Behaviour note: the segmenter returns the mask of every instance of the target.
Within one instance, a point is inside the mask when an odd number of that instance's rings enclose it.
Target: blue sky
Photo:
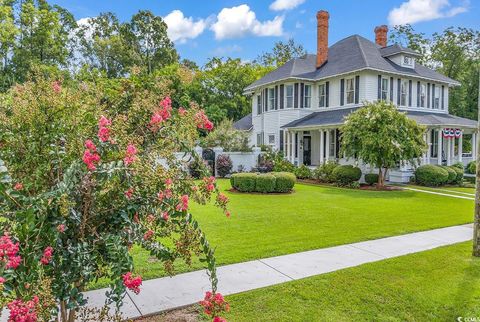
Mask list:
[[[355,34],[359,34],[369,39],[374,39],[373,29],[377,25],[386,24],[390,26],[396,24],[411,23],[415,30],[429,34],[442,31],[449,26],[458,26],[480,29],[480,0],[352,0],[227,0],[183,0],[171,1],[149,0],[54,0],[53,2],[66,8],[72,12],[77,20],[95,16],[102,12],[110,11],[115,13],[121,21],[126,21],[139,10],[147,9],[164,18],[169,26],[169,35],[174,39],[176,47],[181,57],[196,61],[199,65],[203,65],[209,57],[216,56],[238,57],[246,61],[255,59],[261,53],[270,50],[276,41],[291,38],[304,45],[309,53],[314,53],[316,49],[316,24],[315,15],[318,10],[327,10],[330,14],[330,24],[329,39],[330,45],[343,38]]]

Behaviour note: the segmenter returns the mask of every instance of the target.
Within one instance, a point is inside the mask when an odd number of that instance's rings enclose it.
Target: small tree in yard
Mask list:
[[[189,202],[193,200],[203,204],[213,197],[220,208],[228,215],[226,208],[227,197],[218,191],[214,178],[204,175],[203,181],[197,182],[190,178],[173,154],[179,151],[194,154],[192,150],[199,135],[197,129],[212,130],[212,124],[201,109],[193,106],[173,111],[169,97],[163,98],[162,90],[148,91],[127,80],[122,80],[122,86],[105,91],[94,83],[66,88],[60,82],[41,79],[16,87],[0,98],[0,187],[0,303],[0,310],[6,306],[10,312],[9,321],[53,321],[74,322],[86,301],[82,293],[88,285],[102,278],[110,280],[110,290],[107,294],[108,300],[120,306],[127,290],[137,293],[141,290],[142,279],[134,273],[133,261],[129,251],[133,244],[139,245],[163,262],[167,272],[173,275],[175,260],[184,260],[188,265],[196,255],[204,259],[211,279],[212,289],[205,298],[215,298],[217,309],[208,311],[218,320],[221,309],[228,307],[216,289],[215,259],[213,251],[198,224],[189,212]],[[166,161],[160,164],[159,157]],[[35,165],[41,170],[37,174]]]
[[[372,103],[368,103],[346,117],[344,125],[341,128],[342,135],[341,140],[341,150],[348,157],[355,157],[379,169],[379,174],[377,186],[383,187],[388,170],[396,166],[402,162],[415,162],[424,152],[426,145],[423,139],[424,128],[418,125],[415,121],[408,119],[406,115],[398,110],[393,104],[382,101]]]

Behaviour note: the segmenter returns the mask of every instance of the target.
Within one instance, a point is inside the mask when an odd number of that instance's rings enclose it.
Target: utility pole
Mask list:
[[[478,137],[480,134],[480,65],[478,66],[479,76],[479,86],[478,99],[477,133],[477,138],[476,143],[477,147],[476,151],[476,184],[475,207],[474,225],[473,246],[473,256],[480,257],[480,162],[479,157],[480,153],[479,148],[480,146]]]

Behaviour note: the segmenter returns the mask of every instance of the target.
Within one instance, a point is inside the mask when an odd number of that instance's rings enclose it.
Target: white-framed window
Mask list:
[[[413,58],[408,56],[404,56],[403,59],[403,65],[408,66],[413,66]]]
[[[259,132],[261,133],[257,133],[257,146],[263,145],[264,144],[263,139],[264,137],[263,132]]]
[[[329,140],[330,140],[329,145],[329,155],[331,156],[335,156],[336,152],[335,150],[336,148],[336,131],[334,130],[328,130],[330,131]]]
[[[345,80],[346,82],[346,89],[345,93],[346,97],[346,104],[353,104],[355,101],[355,78],[353,77]]]
[[[304,85],[304,105],[303,103],[304,108],[310,108],[311,106],[311,98],[312,94],[311,85]]]
[[[400,101],[400,105],[403,106],[407,106],[408,98],[408,91],[409,81],[407,80],[402,80],[401,82]]]
[[[382,78],[381,83],[381,99],[385,101],[386,101],[388,97],[389,85],[389,79],[387,78]]]
[[[258,115],[262,114],[262,102],[261,95],[257,95],[257,113]]]
[[[440,86],[436,86],[435,89],[435,91],[433,93],[433,108],[435,109],[439,109],[440,105]]]
[[[318,88],[319,98],[319,107],[326,107],[326,84],[320,84]]]
[[[286,106],[286,108],[293,108],[294,100],[294,89],[293,85],[290,84],[285,86]]]
[[[431,139],[431,144],[430,157],[434,158],[438,157],[438,134],[437,130],[433,129],[431,131],[430,141]]]
[[[268,137],[268,144],[271,145],[275,145],[275,134],[269,134]]]
[[[275,92],[274,88],[269,88],[268,91],[268,110],[274,110],[275,102]]]
[[[420,107],[425,107],[426,105],[426,84],[422,83],[420,85],[420,97],[419,99],[420,103]]]

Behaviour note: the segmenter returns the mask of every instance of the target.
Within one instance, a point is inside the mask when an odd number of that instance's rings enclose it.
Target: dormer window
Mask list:
[[[410,56],[408,56],[404,55],[402,61],[402,65],[403,67],[414,68],[414,58]]]

